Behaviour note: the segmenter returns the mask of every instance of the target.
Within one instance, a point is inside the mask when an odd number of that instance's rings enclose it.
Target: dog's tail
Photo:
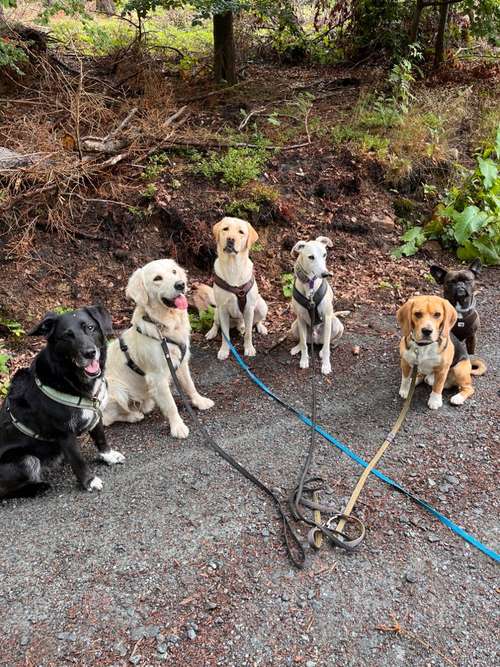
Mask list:
[[[471,371],[471,375],[476,376],[480,376],[484,374],[487,370],[487,366],[483,359],[479,357],[475,357],[471,359],[472,370]]]
[[[197,310],[200,315],[202,312],[207,310],[209,306],[213,308],[216,307],[214,294],[211,286],[201,283],[193,283],[191,292],[188,296],[188,303]]]

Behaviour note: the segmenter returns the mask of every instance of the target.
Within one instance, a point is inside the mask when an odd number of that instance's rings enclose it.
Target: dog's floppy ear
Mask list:
[[[304,247],[306,243],[306,241],[298,241],[294,246],[291,251],[291,253],[292,257],[298,255]]]
[[[113,326],[111,317],[109,313],[103,306],[99,305],[92,305],[94,306],[85,307],[84,309],[98,324],[104,336],[112,335],[113,331]]]
[[[148,301],[148,296],[143,277],[143,271],[141,267],[133,273],[128,282],[126,290],[126,296],[134,301],[138,305],[145,306]]]
[[[412,328],[412,311],[414,299],[410,299],[398,309],[396,316],[399,324],[405,337],[410,335]]]
[[[255,242],[258,240],[259,236],[257,232],[254,228],[250,223],[247,223],[248,235],[247,244],[247,248],[250,250]]]
[[[333,247],[333,243],[331,239],[327,237],[323,236],[320,236],[316,238],[316,241],[324,245],[328,248],[329,248]]]
[[[225,218],[221,220],[212,227],[212,232],[215,238],[217,245],[219,242],[219,238],[222,226],[224,224]]]
[[[469,267],[469,269],[477,278],[481,272],[482,266],[481,260],[478,258],[476,258]]]
[[[430,272],[435,281],[439,284],[443,284],[447,273],[447,270],[440,267],[440,266],[436,265],[432,265],[430,268]]]
[[[43,336],[47,338],[51,335],[56,325],[59,315],[51,311],[44,316],[41,322],[30,331],[29,330],[28,335],[33,336]]]
[[[444,337],[448,337],[458,318],[457,311],[449,301],[445,299],[442,299],[444,308],[444,316],[442,328],[442,334]]]

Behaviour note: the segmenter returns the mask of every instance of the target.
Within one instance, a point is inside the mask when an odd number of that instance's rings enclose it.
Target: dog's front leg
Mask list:
[[[98,476],[93,476],[87,464],[83,458],[75,435],[69,435],[60,441],[61,450],[68,461],[76,477],[84,489],[88,491],[100,490],[104,487],[102,481]]]
[[[331,367],[330,358],[331,350],[330,348],[333,318],[331,315],[325,315],[324,322],[323,343],[322,348],[320,352],[320,356],[322,360],[322,364],[321,368],[322,374],[326,375],[331,373]]]
[[[248,305],[245,307],[243,315],[245,327],[244,342],[244,356],[256,356],[256,351],[253,345],[253,340],[252,338],[253,332],[254,312],[255,308],[250,306]]]
[[[109,465],[125,462],[125,456],[118,451],[111,449],[106,440],[102,419],[101,418],[92,431],[90,431],[90,435],[99,452],[99,458],[106,462]]]
[[[206,334],[205,337],[206,340],[212,340],[217,336],[219,329],[219,323],[218,310],[216,307],[214,310],[214,315],[212,327],[210,329]]]
[[[409,393],[410,388],[411,384],[411,377],[412,367],[407,363],[405,359],[401,358],[401,365],[402,375],[400,387],[399,394],[401,398],[406,399]]]
[[[146,381],[150,394],[156,398],[156,401],[162,413],[169,423],[172,436],[176,438],[187,438],[189,434],[189,429],[180,416],[170,388],[169,379],[165,379],[164,375],[158,373],[156,374],[150,374],[146,376]]]
[[[176,373],[182,388],[189,398],[193,406],[201,410],[206,410],[214,406],[214,402],[210,399],[199,394],[195,386],[191,376],[189,366],[187,360],[185,360],[178,369]]]
[[[298,345],[301,355],[300,362],[300,368],[305,369],[309,368],[309,357],[307,345],[307,341],[308,325],[300,316],[297,320],[298,324],[299,344]],[[311,340],[312,338],[312,331],[311,333]]]
[[[229,340],[230,332],[230,316],[229,312],[226,307],[222,307],[217,309],[218,310],[219,322],[221,330],[222,335],[221,346],[217,355],[219,360],[224,360],[228,358],[230,351],[226,339]]]
[[[439,409],[442,405],[442,393],[449,370],[449,365],[444,369],[434,370],[434,382],[430,396],[427,403],[429,408],[434,410]]]

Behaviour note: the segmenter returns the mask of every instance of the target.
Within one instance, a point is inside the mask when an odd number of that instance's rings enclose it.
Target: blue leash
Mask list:
[[[335,438],[322,428],[314,423],[306,416],[278,396],[254,374],[243,360],[229,339],[223,334],[232,354],[239,365],[256,385],[269,396],[293,413],[305,424],[313,427],[315,431],[354,461],[363,467],[367,467],[367,462],[347,446]],[[374,468],[372,474],[408,497],[435,517],[452,531],[473,546],[497,562],[500,561],[500,555],[482,543],[433,507],[428,503],[418,497],[385,474]]]

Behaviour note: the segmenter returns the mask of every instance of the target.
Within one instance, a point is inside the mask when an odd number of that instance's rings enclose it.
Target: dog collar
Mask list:
[[[303,283],[308,285],[311,290],[312,290],[317,277],[314,273],[311,278],[305,271],[299,263],[297,263],[294,270],[295,275],[298,280]]]
[[[464,308],[458,303],[454,306],[457,312],[458,318],[462,320],[463,316],[471,311],[476,309],[476,301],[475,296],[474,296],[470,305],[466,308]]]
[[[43,384],[36,374],[35,377],[35,382],[40,391],[49,398],[54,401],[68,407],[89,409],[91,410],[98,411],[103,400],[99,397],[102,392],[102,386],[107,386],[107,381],[104,379],[99,392],[98,396],[90,398],[81,396],[77,396],[65,393]]]

